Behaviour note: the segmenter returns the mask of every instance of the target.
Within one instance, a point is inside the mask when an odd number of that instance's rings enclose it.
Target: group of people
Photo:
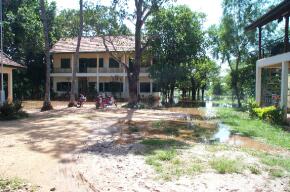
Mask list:
[[[108,106],[113,106],[114,104],[117,108],[117,103],[113,96],[101,95],[99,95],[96,99],[95,104],[96,102],[96,108],[104,108]],[[87,98],[82,94],[81,93],[79,99],[77,103],[77,107],[82,107],[83,105],[87,100]]]

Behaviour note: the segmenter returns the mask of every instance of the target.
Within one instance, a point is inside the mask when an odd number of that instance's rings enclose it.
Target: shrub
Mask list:
[[[242,166],[242,162],[236,160],[232,160],[224,158],[217,158],[219,159],[215,159],[210,162],[211,167],[217,171],[217,172],[221,174],[230,173],[240,173],[241,170],[243,165]]]
[[[20,118],[27,117],[27,114],[23,111],[22,110],[23,106],[21,101],[17,101],[13,103],[10,103],[6,102],[1,106],[0,107],[0,120],[9,120],[18,119]]]
[[[248,108],[249,114],[251,118],[257,118],[261,119],[273,124],[281,124],[283,121],[283,110],[278,107],[272,106],[261,108],[259,106],[254,100],[252,100],[248,102]]]
[[[253,108],[252,111],[252,117],[256,117],[262,120],[264,120],[270,123],[275,124],[281,124],[283,121],[283,110],[279,109],[281,108],[277,108],[274,106],[269,106],[271,107],[257,108]]]
[[[254,100],[250,100],[248,103],[248,106],[247,106],[250,116],[250,117],[254,118],[252,117],[257,117],[255,112],[254,109],[259,108],[259,107],[258,103]]]

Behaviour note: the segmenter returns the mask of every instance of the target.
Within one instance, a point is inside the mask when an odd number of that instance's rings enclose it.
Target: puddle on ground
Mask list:
[[[166,139],[171,138],[188,142],[212,144],[215,143],[223,143],[255,149],[265,151],[273,150],[273,147],[248,137],[242,136],[235,133],[231,132],[228,126],[213,120],[215,116],[212,103],[208,103],[206,108],[183,108],[179,107],[169,108],[168,110],[172,112],[180,113],[181,115],[175,120],[147,121],[120,121],[118,125],[121,131],[120,134],[120,140],[117,141],[118,144],[127,144],[145,138],[159,138]]]

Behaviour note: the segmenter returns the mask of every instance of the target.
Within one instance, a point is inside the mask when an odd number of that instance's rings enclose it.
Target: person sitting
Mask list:
[[[82,94],[80,94],[80,99],[79,97],[80,101],[85,102],[86,101],[86,97]]]

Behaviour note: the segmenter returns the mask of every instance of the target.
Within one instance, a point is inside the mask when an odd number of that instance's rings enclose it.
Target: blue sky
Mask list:
[[[177,0],[175,4],[187,5],[188,6],[194,11],[199,11],[205,13],[207,16],[207,21],[206,19],[205,27],[207,27],[213,24],[217,24],[219,21],[222,15],[222,11],[221,4],[222,0]],[[78,9],[79,5],[79,0],[55,0],[59,11],[66,8],[77,9]],[[105,5],[110,5],[111,0],[90,0],[88,1],[95,2],[100,2]],[[131,0],[131,6],[129,7],[134,7],[133,1]],[[52,2],[54,0],[48,0]]]

